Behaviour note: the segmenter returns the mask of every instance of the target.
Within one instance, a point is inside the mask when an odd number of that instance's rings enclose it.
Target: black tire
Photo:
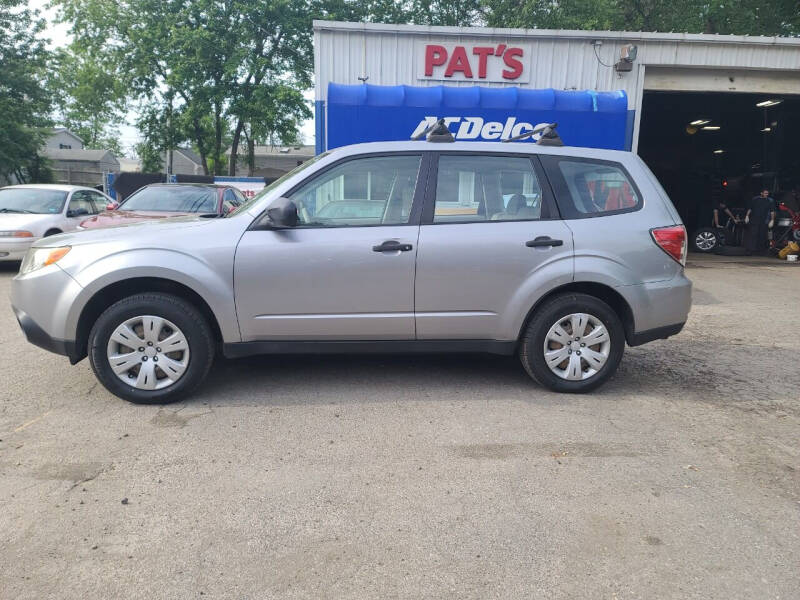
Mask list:
[[[520,341],[519,350],[520,360],[530,376],[545,387],[558,392],[573,393],[581,393],[594,390],[612,376],[617,369],[624,353],[625,343],[625,332],[620,318],[610,306],[596,297],[580,293],[564,293],[549,299],[537,309],[527,326]],[[551,327],[562,319],[573,313],[586,313],[600,320],[607,330],[610,338],[610,347],[608,357],[604,365],[593,375],[583,380],[566,380],[554,373],[546,363],[544,353],[545,340]]]
[[[213,362],[215,346],[212,331],[205,318],[193,305],[178,297],[161,293],[143,293],[122,299],[104,311],[94,324],[89,336],[89,358],[94,373],[105,388],[118,397],[137,404],[162,404],[177,401],[194,391],[205,378]],[[161,317],[175,324],[185,336],[189,350],[189,357],[185,372],[176,382],[162,389],[144,390],[128,385],[117,376],[111,368],[107,354],[109,340],[115,329],[127,320],[142,315],[151,315]]]
[[[711,227],[698,229],[692,236],[692,247],[696,252],[709,253],[717,251],[725,242],[724,236],[718,229]]]

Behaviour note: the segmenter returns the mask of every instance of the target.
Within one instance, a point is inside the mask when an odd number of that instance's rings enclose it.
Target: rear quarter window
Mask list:
[[[550,156],[541,158],[557,197],[557,201],[563,218],[568,219],[596,217],[635,211],[642,207],[642,196],[626,169],[618,162],[572,157],[560,157]]]

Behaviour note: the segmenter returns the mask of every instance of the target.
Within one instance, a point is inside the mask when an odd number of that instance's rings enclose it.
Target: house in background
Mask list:
[[[85,145],[83,140],[78,136],[66,128],[62,127],[54,129],[51,135],[47,140],[45,144],[45,148],[50,149],[83,149]]]
[[[172,150],[172,168],[171,173],[178,175],[204,175],[202,161],[199,155],[189,148],[178,147]],[[168,168],[169,158],[169,153],[165,152],[163,159],[165,169]]]
[[[255,167],[253,176],[264,177],[266,181],[275,180],[316,155],[314,146],[269,146],[255,146],[254,151]],[[242,176],[248,175],[246,148],[240,145],[237,157],[237,175]],[[229,148],[226,153],[229,162],[231,153]]]
[[[104,177],[106,173],[120,170],[120,163],[111,151],[100,149],[85,149],[85,144],[81,138],[64,127],[54,129],[52,134],[46,141],[41,153],[49,160],[54,182],[63,184],[82,185],[92,187],[101,187],[104,183]]]
[[[142,164],[141,159],[137,158],[118,157],[120,168],[120,172],[141,172],[141,168]]]
[[[105,173],[120,171],[120,165],[114,154],[107,150],[75,149],[59,149],[45,148],[42,154],[49,159],[54,182],[63,184],[80,185],[91,187],[103,187]]]

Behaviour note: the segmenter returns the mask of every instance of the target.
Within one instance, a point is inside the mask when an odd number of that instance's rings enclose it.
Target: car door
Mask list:
[[[573,274],[572,237],[569,228],[559,219],[551,191],[536,156],[442,152],[432,166],[419,238],[415,289],[417,338],[425,339],[513,340],[534,301],[549,289],[570,282]]]
[[[237,248],[234,267],[236,303],[243,341],[268,340],[405,340],[414,338],[414,273],[423,185],[417,183],[424,179],[423,152],[349,158],[334,164],[312,176],[286,195],[298,206],[298,226],[285,230],[250,229],[244,234]]]

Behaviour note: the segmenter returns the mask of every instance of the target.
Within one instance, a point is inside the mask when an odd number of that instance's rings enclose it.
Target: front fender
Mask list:
[[[66,326],[67,331],[76,332],[80,315],[91,298],[101,290],[113,284],[135,278],[158,278],[172,281],[185,285],[199,295],[208,305],[216,319],[225,343],[241,341],[233,293],[233,256],[197,256],[178,250],[154,249],[143,248],[118,251],[89,262],[70,274],[83,289],[76,298],[69,310]]]

